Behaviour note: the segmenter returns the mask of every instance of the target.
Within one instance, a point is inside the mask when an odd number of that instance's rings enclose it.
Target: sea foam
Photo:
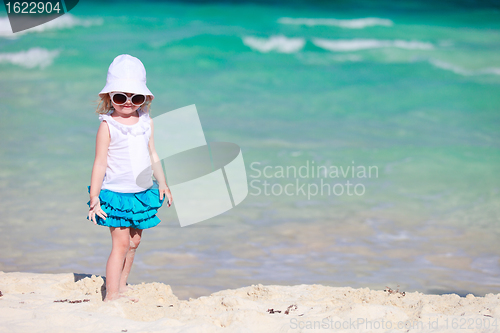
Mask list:
[[[356,29],[362,29],[366,27],[377,26],[392,26],[393,22],[388,19],[377,18],[373,17],[369,18],[351,19],[336,19],[328,18],[324,19],[320,18],[293,18],[283,17],[278,20],[278,23],[285,24],[303,25],[310,26],[322,25],[331,26],[335,26],[343,28]]]
[[[53,60],[59,55],[60,51],[56,50],[50,51],[43,48],[35,47],[25,51],[18,52],[12,53],[0,53],[0,63],[10,63],[24,67],[29,68],[33,68],[38,67],[42,69],[52,64]]]
[[[355,51],[367,49],[381,48],[392,47],[406,49],[432,49],[434,48],[433,44],[426,42],[415,41],[393,40],[362,39],[338,40],[334,40],[315,38],[312,41],[315,46],[331,51],[338,51],[342,52]]]
[[[243,43],[253,49],[262,52],[266,53],[274,50],[275,51],[283,53],[292,53],[300,51],[304,47],[305,43],[305,38],[288,38],[282,35],[278,35],[276,36],[272,36],[268,38],[261,38],[248,36],[243,38]]]
[[[439,60],[433,59],[429,59],[429,63],[438,68],[451,71],[457,74],[465,76],[480,75],[486,75],[490,74],[495,75],[500,75],[500,67],[491,67],[474,70],[469,70],[449,63]]]
[[[15,33],[12,33],[11,26],[8,17],[0,17],[0,37],[9,38],[14,39],[21,35],[29,33],[38,32],[42,32],[52,30],[64,29],[71,28],[76,26],[80,26],[87,27],[94,25],[100,25],[104,22],[102,18],[92,19],[80,19],[69,13],[68,13],[53,20],[38,26]]]

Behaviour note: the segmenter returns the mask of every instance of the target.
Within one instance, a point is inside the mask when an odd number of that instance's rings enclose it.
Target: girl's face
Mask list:
[[[132,103],[130,99],[128,99],[126,103],[122,105],[118,105],[112,102],[112,104],[116,112],[120,115],[125,116],[129,116],[134,114],[140,107],[133,104]],[[129,97],[130,97],[134,94],[132,93],[127,93],[123,92]]]

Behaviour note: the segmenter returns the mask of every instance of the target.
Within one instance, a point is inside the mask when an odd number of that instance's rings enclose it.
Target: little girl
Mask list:
[[[142,230],[156,226],[160,221],[156,215],[166,196],[170,207],[173,199],[167,184],[154,146],[153,133],[153,122],[148,113],[150,104],[154,97],[146,85],[146,71],[140,60],[127,54],[116,56],[109,67],[106,85],[99,94],[101,101],[97,109],[101,123],[98,130],[96,140],[96,151],[89,190],[90,195],[88,219],[99,225],[110,227],[112,242],[112,249],[106,265],[106,301],[118,298],[126,291],[127,278],[130,272],[136,250],[141,240]],[[156,178],[157,182],[153,182],[152,175]]]

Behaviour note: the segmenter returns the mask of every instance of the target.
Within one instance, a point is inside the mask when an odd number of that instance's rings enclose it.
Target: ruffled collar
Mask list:
[[[149,114],[144,112],[140,109],[137,111],[139,115],[139,122],[133,125],[125,125],[120,123],[114,119],[111,115],[114,110],[112,110],[106,114],[99,114],[99,120],[101,121],[105,120],[116,128],[120,130],[123,134],[127,135],[129,133],[134,136],[140,135],[146,132],[150,127],[150,119]]]

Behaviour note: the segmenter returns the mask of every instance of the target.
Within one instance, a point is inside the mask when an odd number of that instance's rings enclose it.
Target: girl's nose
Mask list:
[[[126,94],[129,98],[127,100],[125,104],[125,105],[129,106],[133,105],[132,104],[130,97],[133,95],[129,93],[130,94]]]

